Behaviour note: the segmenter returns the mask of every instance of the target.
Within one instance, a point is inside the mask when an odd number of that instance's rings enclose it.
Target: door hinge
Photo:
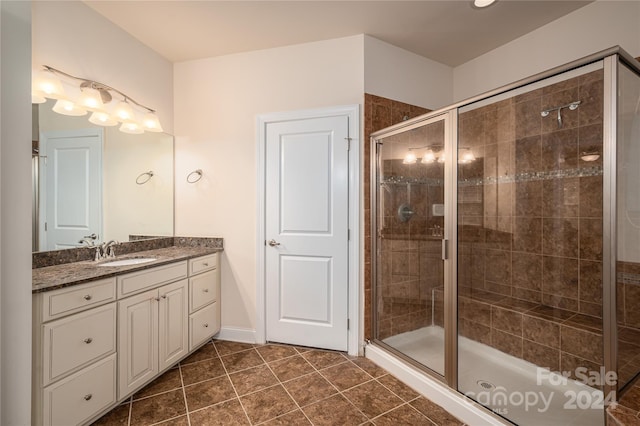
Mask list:
[[[351,329],[350,328],[350,319],[347,319],[347,330]]]
[[[350,241],[350,230],[349,228],[347,233],[348,235],[347,234],[348,237],[348,241]]]
[[[345,139],[347,142],[347,150],[350,151],[351,144],[352,138],[346,137]]]
[[[46,232],[48,227],[48,223],[46,221],[44,224],[44,231]]]

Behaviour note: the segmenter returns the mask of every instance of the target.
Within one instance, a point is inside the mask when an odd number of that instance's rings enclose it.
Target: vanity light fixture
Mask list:
[[[445,157],[444,146],[435,144],[437,145],[428,145],[417,147],[409,147],[406,155],[403,160],[403,164],[415,164],[417,161],[417,157],[413,151],[420,150],[426,150],[422,156],[420,163],[425,164],[430,164],[436,162],[441,163],[445,163]],[[465,147],[459,147],[458,164],[467,164],[477,160],[471,148]]]
[[[484,8],[489,6],[493,4],[497,0],[474,0],[473,5],[477,8]]]
[[[93,113],[88,120],[94,124],[102,126],[116,126],[118,122],[122,123],[119,129],[126,133],[139,134],[145,131],[154,132],[163,132],[162,127],[157,116],[156,111],[136,101],[129,96],[115,88],[99,82],[74,76],[44,64],[43,70],[34,74],[32,85],[32,103],[43,103],[48,98],[57,100],[53,110],[58,113],[66,115],[79,116],[86,115],[89,110]],[[75,98],[66,95],[63,83],[75,84],[79,82],[80,96]],[[119,102],[113,102],[115,94],[120,98]],[[140,121],[135,120],[138,114],[144,118]],[[133,107],[141,111],[136,112]],[[64,77],[65,82],[59,77]]]
[[[597,160],[600,158],[600,154],[596,151],[592,152],[582,152],[580,155],[581,160],[582,160],[586,162],[592,162]]]

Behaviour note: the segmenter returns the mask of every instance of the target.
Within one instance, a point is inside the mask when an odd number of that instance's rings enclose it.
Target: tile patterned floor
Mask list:
[[[102,417],[94,425],[120,425],[124,426],[153,425],[191,426],[212,425],[463,425],[460,421],[440,407],[422,396],[367,359],[350,357],[342,353],[282,345],[254,345],[218,340],[213,340],[135,394],[124,403]]]

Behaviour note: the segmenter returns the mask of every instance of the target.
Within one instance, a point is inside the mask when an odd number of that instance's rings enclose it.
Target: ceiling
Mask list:
[[[420,55],[451,66],[457,66],[588,4],[591,1],[519,0],[501,0],[486,9],[475,9],[469,0],[425,1],[200,1],[146,1],[84,0],[90,7],[172,62],[184,61],[362,34],[366,34]]]

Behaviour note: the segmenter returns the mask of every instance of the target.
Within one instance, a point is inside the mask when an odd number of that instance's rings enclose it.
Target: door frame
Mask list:
[[[360,136],[360,106],[357,104],[317,109],[281,112],[259,115],[257,119],[257,197],[256,268],[256,320],[255,341],[262,344],[266,342],[266,248],[265,244],[266,236],[265,221],[266,187],[266,129],[268,124],[279,122],[335,116],[348,116],[350,144],[348,165],[349,169],[348,186],[348,225],[350,236],[348,243],[348,319],[349,323],[348,334],[348,353],[353,356],[358,355],[361,350],[361,296],[360,267],[362,260],[360,250],[361,225],[360,216],[360,175],[361,171],[360,156],[361,143]]]

